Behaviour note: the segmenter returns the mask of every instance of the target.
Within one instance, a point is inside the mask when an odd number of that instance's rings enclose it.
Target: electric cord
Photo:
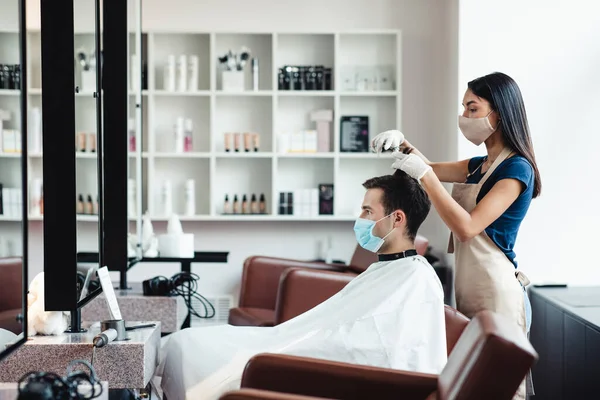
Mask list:
[[[174,275],[171,279],[173,286],[173,292],[183,297],[188,309],[189,314],[196,316],[198,318],[208,319],[215,317],[216,311],[212,303],[197,291],[199,277],[197,274],[190,272],[181,272]],[[191,300],[195,298],[204,307],[204,314],[200,315],[194,308]]]
[[[208,319],[212,318],[216,315],[216,311],[212,303],[198,292],[198,284],[199,276],[191,272],[178,272],[170,278],[163,276],[157,276],[143,282],[144,295],[170,296],[179,295],[184,299],[188,312],[188,318],[192,315],[198,318]],[[192,299],[196,299],[201,305],[204,312],[202,313],[195,309],[192,303]]]
[[[31,399],[42,400],[50,399],[59,400],[67,400],[71,399],[78,400],[91,399],[99,397],[103,392],[102,386],[96,375],[94,368],[90,363],[84,360],[73,360],[67,367],[67,373],[66,377],[62,377],[55,373],[35,371],[26,374],[18,381],[18,389],[19,393],[18,400],[27,400]],[[81,370],[73,370],[77,364],[83,364],[90,370],[89,374]],[[79,388],[85,384],[89,385],[90,390],[85,393],[80,393]]]

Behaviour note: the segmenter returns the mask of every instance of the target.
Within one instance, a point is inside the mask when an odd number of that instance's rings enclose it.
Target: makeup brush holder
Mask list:
[[[101,321],[101,332],[111,328],[117,330],[117,336],[115,341],[121,341],[128,340],[127,333],[125,325],[125,321],[121,319],[122,320],[109,320]]]
[[[243,91],[245,87],[245,78],[244,71],[239,71],[236,70],[232,71],[222,71],[222,90],[225,91],[236,92]]]
[[[87,70],[81,70],[81,86],[82,92],[87,93],[94,92],[96,89],[96,74],[95,69],[91,69]]]

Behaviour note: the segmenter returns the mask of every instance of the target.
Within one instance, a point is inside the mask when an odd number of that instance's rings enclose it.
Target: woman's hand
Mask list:
[[[392,164],[392,168],[399,169],[403,171],[413,178],[419,181],[426,173],[432,169],[422,158],[414,154],[405,154],[401,152],[396,152],[392,154],[395,159],[394,163]]]
[[[392,149],[395,150],[399,149],[405,140],[403,133],[397,130],[389,130],[379,134],[372,140],[371,145],[373,151],[378,153],[384,151]]]

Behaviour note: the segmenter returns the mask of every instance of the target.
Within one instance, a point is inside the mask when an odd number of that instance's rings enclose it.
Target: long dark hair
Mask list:
[[[502,73],[496,72],[473,80],[468,83],[468,87],[475,95],[485,99],[489,102],[493,110],[498,112],[500,118],[501,130],[505,141],[512,150],[526,159],[532,165],[535,176],[533,194],[533,199],[541,194],[541,177],[536,161],[525,108],[521,92],[516,82],[510,77]]]

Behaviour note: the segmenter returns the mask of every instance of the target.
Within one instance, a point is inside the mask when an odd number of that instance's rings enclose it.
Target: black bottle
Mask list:
[[[239,214],[240,212],[239,203],[237,193],[235,196],[234,194],[233,209],[233,214]]]
[[[266,214],[266,206],[265,195],[263,194],[261,194],[259,200],[259,213],[262,214]]]

